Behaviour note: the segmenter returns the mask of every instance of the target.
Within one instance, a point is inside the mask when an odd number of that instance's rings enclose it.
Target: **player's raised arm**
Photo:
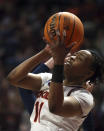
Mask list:
[[[64,91],[64,89],[65,87],[71,89],[71,86],[74,86],[76,89],[78,86],[83,87],[83,84],[94,75],[94,72],[91,67],[94,58],[90,52],[86,50],[84,50],[77,52],[70,56],[67,55],[67,50],[64,43],[64,39],[57,38],[59,39],[57,41],[53,41],[53,43],[50,43],[51,53],[53,57],[54,61],[54,66],[52,76],[52,81],[50,85],[49,92],[50,92],[49,94],[48,103],[50,112],[51,112],[57,115],[65,117],[84,116],[86,116],[92,108],[94,105],[93,98],[89,92],[85,91],[87,93],[85,93],[82,91],[77,92],[74,94],[73,92],[73,95],[69,95],[65,96]],[[69,52],[72,47],[71,43],[70,46],[69,50]],[[57,36],[57,37],[61,37],[60,36],[58,33]],[[64,74],[64,78],[63,80],[63,76]],[[85,106],[82,105],[86,104],[85,105]],[[87,59],[87,64],[86,62]],[[83,97],[84,95],[84,99]],[[64,37],[64,34],[63,35]]]
[[[50,112],[51,112],[58,115],[65,117],[67,116],[67,117],[81,114],[81,109],[79,104],[77,100],[72,97],[70,97],[64,98],[63,83],[63,77],[64,67],[64,63],[65,57],[67,53],[67,50],[64,44],[64,39],[63,37],[63,41],[59,41],[60,37],[57,42],[53,41],[52,45],[50,42],[50,45],[51,51],[54,61],[54,66],[52,76],[52,83],[51,81],[49,92],[50,90],[48,102]],[[73,45],[70,45],[70,49],[72,46]],[[56,34],[58,35],[60,34]],[[61,36],[57,36],[59,37]]]
[[[29,90],[21,88],[19,88],[19,91],[23,102],[25,107],[29,113],[31,116],[31,114],[33,110],[34,105],[36,98],[37,97],[35,97],[33,92]],[[39,64],[33,71],[32,73],[36,74],[45,72],[49,72],[51,68],[52,69],[54,65],[54,63],[53,58],[51,58],[44,63]]]
[[[45,59],[49,58],[50,54],[47,48],[45,48],[38,53],[30,58],[26,60],[11,71],[7,77],[8,81],[14,86],[23,88],[32,90],[36,91],[40,89],[42,81],[41,82],[41,77],[35,74],[30,73],[35,67]]]

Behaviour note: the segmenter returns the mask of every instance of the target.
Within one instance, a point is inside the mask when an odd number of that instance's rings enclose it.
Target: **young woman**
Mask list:
[[[95,82],[98,80],[100,81],[102,77],[103,62],[101,58],[95,52],[87,50],[81,50],[77,52],[72,55],[67,55],[67,50],[64,45],[64,42],[58,39],[58,41],[51,43],[50,48],[51,54],[54,60],[54,66],[52,74],[50,73],[46,73],[34,74],[30,73],[43,59],[49,57],[50,53],[45,49],[47,48],[44,49],[34,56],[28,59],[22,63],[13,70],[12,70],[8,76],[8,79],[11,84],[17,87],[20,87],[25,89],[29,89],[35,92],[35,95],[37,92],[37,95],[32,114],[30,119],[31,123],[31,131],[37,130],[38,131],[44,131],[42,130],[51,131],[77,131],[84,120],[93,107],[94,105],[94,100],[92,95],[86,88],[85,90],[85,85],[88,80]]]

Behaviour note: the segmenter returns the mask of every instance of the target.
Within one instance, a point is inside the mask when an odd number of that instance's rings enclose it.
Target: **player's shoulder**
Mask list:
[[[48,76],[47,77],[51,76],[52,78],[52,73],[49,73],[46,72],[42,73],[37,74],[44,77]]]
[[[40,75],[42,79],[47,79],[45,80],[49,79],[48,80],[52,78],[52,74],[50,73],[44,72],[46,73],[39,73],[39,75]]]
[[[73,96],[79,101],[82,103],[82,102],[86,104],[87,106],[92,107],[95,105],[94,102],[95,104],[94,99],[93,95],[87,90],[82,88],[72,93],[72,97]]]
[[[83,114],[83,116],[86,116],[91,110],[94,106],[95,104],[93,95],[87,90],[83,88],[79,88],[81,89],[72,92],[71,95],[72,96],[77,99],[77,100],[80,104]]]
[[[90,103],[92,101],[93,103],[94,99],[94,98],[92,94],[87,90],[83,88],[81,88],[77,90],[73,92],[72,91],[72,95],[76,96],[85,100],[90,100]]]
[[[42,87],[47,81],[51,80],[52,76],[52,74],[50,73],[44,72],[46,73],[39,73],[38,75],[41,77],[42,81]]]
[[[86,97],[92,97],[93,99],[93,95],[87,90],[83,88],[81,88],[79,89],[74,91],[73,94],[77,95],[81,96],[79,95]]]

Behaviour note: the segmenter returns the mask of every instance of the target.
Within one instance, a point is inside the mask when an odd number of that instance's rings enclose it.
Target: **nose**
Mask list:
[[[75,60],[76,58],[76,56],[72,56],[71,55],[70,60]]]

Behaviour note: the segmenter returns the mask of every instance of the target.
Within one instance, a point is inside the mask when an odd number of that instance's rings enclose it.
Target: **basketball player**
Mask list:
[[[36,98],[36,97],[32,91],[26,89],[20,88],[19,89],[20,95],[22,99],[24,105],[26,109],[30,115],[30,117],[34,106],[34,105]],[[53,60],[51,57],[49,60],[44,63],[39,64],[34,70],[35,71],[31,72],[36,74],[39,73],[48,72],[53,68],[54,64]],[[84,122],[83,125],[83,129],[86,131],[94,131],[94,122],[92,112],[90,112],[88,116]],[[86,84],[88,90],[91,92],[94,87],[94,85],[88,82]]]
[[[87,50],[82,50],[75,53],[71,56],[67,56],[67,51],[63,43],[63,42],[58,39],[55,43],[55,40],[50,46],[51,54],[53,58],[55,66],[54,64],[53,72],[52,74],[48,73],[34,74],[30,73],[34,67],[35,68],[42,60],[42,59],[47,58],[50,54],[46,49],[44,49],[34,56],[28,59],[22,63],[13,70],[12,70],[8,76],[8,79],[12,85],[23,88],[31,90],[38,94],[35,102],[33,111],[31,115],[30,122],[31,120],[31,131],[37,130],[38,131],[44,131],[42,130],[51,131],[77,131],[80,126],[86,117],[93,107],[94,106],[94,102],[93,97],[89,91],[84,88],[85,86],[86,81],[90,80],[92,82],[96,82],[96,79],[100,81],[102,76],[102,59],[95,52]],[[63,70],[64,72],[64,80],[63,77]]]

